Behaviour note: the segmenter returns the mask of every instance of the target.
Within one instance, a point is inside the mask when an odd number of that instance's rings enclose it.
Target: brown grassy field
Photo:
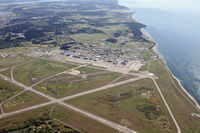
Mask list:
[[[23,127],[25,123],[26,120],[33,118],[41,117],[45,112],[49,112],[50,108],[49,106],[47,107],[46,107],[35,110],[28,112],[23,113],[18,115],[16,115],[6,118],[1,119],[0,122],[0,131],[7,129],[13,129],[17,127]]]
[[[53,112],[52,113],[53,117],[54,117],[72,126],[73,127],[75,127],[83,132],[88,133],[117,133],[117,131],[113,129],[102,124],[88,118],[75,112],[68,110],[60,106],[56,106]]]
[[[58,98],[75,94],[85,91],[94,89],[99,87],[104,86],[108,84],[120,76],[120,74],[116,73],[111,73],[107,72],[109,73],[103,73],[87,76],[86,77],[69,75],[70,74],[64,74],[60,75],[48,80],[41,83],[34,87],[36,89],[44,93],[55,97]]]
[[[36,95],[29,92],[25,92],[13,99],[4,104],[3,107],[5,112],[10,112],[14,111],[28,107],[33,106],[31,105],[35,105],[37,104],[46,102],[47,100],[40,97]]]
[[[42,60],[37,60],[35,61],[19,67],[15,68],[14,73],[14,78],[18,81],[28,85],[34,84],[36,82],[44,78],[60,72],[68,70],[77,66],[69,64],[61,63],[60,63],[52,61],[41,59]]]
[[[63,107],[56,105],[53,111],[52,112],[52,116],[61,121],[54,120],[51,116],[50,118],[50,112],[54,105],[50,105],[52,106],[47,106],[42,108],[36,109],[31,111],[16,115],[6,118],[0,120],[0,132],[7,131],[24,132],[34,132],[33,128],[34,130],[35,128],[37,132],[64,132],[77,133],[81,132],[94,133],[104,133],[102,132],[109,133],[118,133],[114,129],[110,128],[99,123],[84,116],[78,114]],[[64,124],[59,121],[66,123]]]
[[[80,108],[88,111],[115,122],[133,129],[139,132],[144,133],[159,133],[176,132],[176,129],[172,120],[155,87],[153,83],[150,79],[145,79],[117,87],[104,91],[74,99],[65,102],[67,102]]]
[[[27,132],[33,133],[34,132],[43,132],[45,133],[50,132],[54,133],[59,132],[63,132],[78,133],[82,133],[78,131],[73,129],[70,125],[66,125],[62,123],[59,121],[55,120],[51,117],[50,116],[50,110],[52,109],[53,105],[51,106],[49,106],[34,110],[33,111],[27,112],[10,117],[3,119],[1,119],[0,124],[0,132],[14,132],[18,133]]]
[[[19,55],[15,55],[17,56],[6,58],[1,58],[0,61],[0,68],[9,68],[19,64],[23,63],[27,61],[34,60],[32,58]]]
[[[82,73],[79,74],[85,74],[88,73],[86,74],[98,72],[102,72],[104,70],[92,68],[86,67],[82,67],[77,69],[78,70]]]
[[[9,70],[2,71],[1,74],[2,74],[10,78],[11,78],[11,69],[7,69]]]

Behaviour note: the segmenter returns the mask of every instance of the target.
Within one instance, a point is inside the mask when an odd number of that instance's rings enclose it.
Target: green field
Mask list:
[[[125,31],[129,29],[126,25],[120,24],[119,25],[111,26],[101,27],[100,29],[104,31],[107,35],[107,36],[111,38],[112,36],[113,38],[113,33],[115,33],[117,31]],[[116,22],[118,22],[117,20]]]
[[[63,107],[59,106],[56,106],[53,112],[52,111],[52,116],[72,126],[73,127],[75,127],[85,133],[117,133],[117,131],[100,123],[90,119],[84,116],[72,111],[68,110]]]
[[[100,41],[102,42],[103,40],[108,39],[107,35],[105,34],[100,33],[98,34],[81,34],[71,35],[70,37],[76,41],[76,42],[89,44],[94,43]]]
[[[2,58],[0,60],[0,69],[3,68],[9,68],[31,60],[34,60],[32,59],[34,58],[23,56],[27,53],[36,48],[34,47],[14,47],[16,48],[12,48],[0,49],[0,55],[6,55],[4,54],[8,55],[8,57]]]
[[[63,74],[50,79],[43,82],[34,87],[36,89],[44,93],[52,96],[58,98],[75,94],[85,91],[97,88],[108,84],[120,76],[120,74],[118,73],[113,73],[107,72],[109,73],[98,73],[100,74],[95,73],[94,75],[88,75],[88,76],[85,74],[81,76],[75,76],[67,74]],[[92,74],[91,72],[90,74]]]
[[[28,132],[32,133],[37,132],[41,132],[45,133],[50,132],[54,132],[52,133],[58,132],[77,133],[81,133],[73,129],[69,126],[68,125],[64,125],[61,123],[55,120],[49,116],[50,114],[50,109],[52,109],[52,106],[49,106],[45,107],[21,114],[6,118],[0,120],[0,132],[13,132],[17,133]]]
[[[176,129],[157,91],[153,83],[150,79],[145,79],[117,87],[104,91],[74,99],[65,102],[67,102],[80,108],[86,110],[102,117],[128,127],[139,132],[144,133],[156,133],[175,132]]]
[[[6,81],[2,79],[0,79],[0,103],[1,103],[11,97],[16,94],[22,90],[21,88],[13,85]]]
[[[24,63],[24,62],[32,60],[32,58],[22,56],[18,56],[17,54],[17,56],[6,58],[4,58],[0,59],[0,68],[7,68],[12,67],[19,64]]]
[[[39,132],[46,132],[44,133],[50,132],[54,133],[58,132],[75,133],[85,132],[90,133],[100,133],[104,132],[109,133],[118,133],[114,129],[110,128],[99,123],[86,117],[62,107],[56,105],[53,111],[52,112],[52,116],[56,119],[54,119],[50,116],[50,112],[52,108],[53,110],[53,105],[49,106],[48,106],[37,109],[17,115],[12,116],[7,118],[1,119],[0,124],[0,132],[15,132],[19,133],[24,132],[28,132],[33,133],[34,131]],[[61,121],[65,123],[63,123],[59,122]]]
[[[2,71],[1,74],[2,74],[10,78],[11,78],[11,69],[7,69],[9,70]]]
[[[9,101],[3,105],[4,111],[6,112],[10,112],[14,111],[28,107],[30,107],[30,106],[46,102],[47,100],[40,97],[36,95],[32,94],[29,92],[25,92],[15,98]]]
[[[147,70],[157,75],[159,78],[157,82],[162,92],[174,115],[181,128],[183,133],[189,133],[200,132],[200,119],[191,116],[191,113],[199,113],[186,98],[187,97],[185,93],[182,91],[180,87],[175,80],[175,79],[169,77],[171,76],[163,66],[157,61],[152,61],[154,62],[150,62],[141,68],[141,70]],[[173,80],[178,88],[177,89],[173,83],[172,84],[172,79]]]
[[[42,59],[29,63],[22,66],[20,66],[14,69],[14,78],[18,81],[23,83],[29,85],[33,84],[44,78],[60,72],[62,72],[73,68],[76,67],[75,65],[60,63],[52,61]]]

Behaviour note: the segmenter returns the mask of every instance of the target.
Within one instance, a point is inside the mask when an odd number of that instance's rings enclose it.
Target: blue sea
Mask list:
[[[151,5],[145,5],[148,3],[138,3],[137,0],[124,0],[119,3],[128,7],[132,10],[137,12],[134,16],[137,21],[147,25],[146,29],[150,34],[155,41],[157,42],[159,51],[162,55],[172,73],[181,80],[181,83],[186,90],[195,98],[198,103],[200,103],[200,11],[193,6],[194,8],[190,10],[185,4],[184,9],[169,8],[165,8],[162,4],[163,8],[156,5],[156,6],[151,3]]]

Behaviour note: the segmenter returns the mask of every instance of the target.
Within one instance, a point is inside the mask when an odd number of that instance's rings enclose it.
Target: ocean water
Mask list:
[[[130,0],[123,0],[120,4],[128,7],[132,10],[136,11],[135,17],[137,21],[147,25],[146,29],[150,34],[154,40],[158,43],[158,48],[159,52],[163,55],[163,57],[172,73],[181,80],[181,83],[186,90],[194,97],[200,105],[200,10],[193,9],[189,11],[189,8],[183,10],[174,8],[168,8],[170,9],[164,8],[165,9],[160,8],[156,8],[153,4],[150,6],[141,3],[139,4]]]

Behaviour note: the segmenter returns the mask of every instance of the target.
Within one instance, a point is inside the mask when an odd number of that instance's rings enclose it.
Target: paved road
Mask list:
[[[57,100],[62,101],[67,100],[75,98],[86,95],[93,93],[94,93],[108,89],[114,87],[122,85],[133,82],[144,78],[142,77],[138,77],[134,78],[123,81],[117,83],[111,84],[98,88],[94,89],[84,92],[69,96],[59,99]]]
[[[3,115],[5,113],[3,108],[3,104],[4,104],[18,96],[26,91],[27,90],[24,90],[11,97],[1,103],[0,105],[2,113]]]
[[[25,62],[22,63],[14,66],[11,68],[11,79],[14,80],[14,76],[13,72],[16,67],[24,65],[30,63],[34,61],[39,60],[39,58],[35,58],[35,59]]]
[[[37,94],[38,95],[39,95],[47,99],[51,100],[55,100],[55,98],[53,98],[38,91],[33,89],[32,88],[25,85],[21,83],[11,79],[1,74],[0,73],[0,78],[1,78],[11,83],[24,89],[24,90],[16,95],[12,97],[10,98],[11,101],[11,98],[13,99],[14,98],[22,93],[23,93],[23,91],[27,91],[28,90]]]
[[[26,90],[36,93],[36,94],[46,98],[50,100],[50,102],[45,103],[37,105],[36,105],[26,108],[16,111],[2,114],[1,113],[0,118],[3,118],[28,111],[39,108],[56,103],[68,108],[72,110],[82,114],[88,117],[104,124],[121,132],[126,133],[136,133],[136,132],[128,128],[115,123],[100,117],[82,110],[79,109],[75,107],[63,102],[63,100],[74,98],[76,97],[85,95],[99,91],[100,91],[113,87],[129,83],[137,80],[142,79],[141,77],[135,78],[113,84],[108,85],[104,87],[101,87],[94,90],[96,91],[89,91],[78,94],[71,96],[60,99],[56,99],[50,96],[44,94],[27,86],[20,83],[5,76],[1,74],[0,73],[0,78],[2,78],[14,84],[23,88],[24,88],[24,92]]]
[[[6,70],[8,70],[8,68],[2,68],[1,70],[0,68],[0,72],[2,72]]]
[[[151,78],[156,86],[157,89],[164,103],[167,108],[169,113],[173,120],[177,128],[177,132],[180,133],[181,133],[181,130],[174,116],[165,99],[160,89],[155,80],[155,75],[152,74],[147,72],[143,73],[135,74],[128,74],[133,75],[139,76],[139,77],[127,80],[112,84],[92,90],[84,92],[70,96],[64,98],[58,99],[56,99],[50,96],[44,94],[36,90],[32,89],[32,87],[48,79],[63,73],[65,72],[60,72],[62,73],[59,73],[42,80],[35,84],[30,87],[29,87],[18,82],[13,79],[15,78],[10,79],[5,76],[1,74],[0,73],[0,78],[2,78],[14,84],[23,88],[24,88],[24,92],[26,90],[28,90],[37,94],[50,100],[51,100],[50,102],[42,104],[37,105],[20,110],[8,113],[2,113],[4,114],[0,115],[0,118],[3,118],[9,116],[27,111],[38,108],[42,107],[55,103],[57,103],[66,107],[72,110],[82,114],[90,118],[100,122],[121,132],[128,133],[134,133],[136,132],[128,128],[117,124],[100,117],[92,114],[88,112],[81,110],[71,105],[64,103],[63,101],[89,94],[104,90],[114,87],[132,82],[138,80],[145,78]],[[80,66],[76,68],[76,69],[80,67]]]
[[[54,101],[50,101],[52,102],[49,102],[41,104],[35,105],[30,107],[15,111],[7,113],[2,114],[0,115],[0,119],[8,117],[22,113],[35,109],[36,109],[50,105],[56,102]]]
[[[41,83],[42,82],[43,82],[49,79],[57,76],[63,74],[70,72],[72,70],[74,70],[84,66],[87,66],[85,65],[80,65],[80,66],[67,70],[63,72],[58,73],[43,79],[36,83],[31,86],[31,88]]]
[[[11,83],[24,89],[24,90],[13,96],[8,99],[2,103],[0,105],[3,111],[2,105],[16,97],[28,90],[33,92],[50,100],[55,100],[54,98],[48,97],[42,93],[37,93],[39,92],[31,88],[42,82],[56,76],[60,75],[64,73],[66,73],[74,69],[77,69],[83,66],[84,66],[86,65],[81,65],[77,67],[73,68],[63,72],[55,74],[44,79],[34,84],[30,87],[26,86],[27,85],[21,84],[21,83],[14,80],[13,71],[17,66],[20,66],[18,65],[11,68],[11,79],[1,74],[0,73],[0,78],[1,78]],[[34,59],[36,60],[28,61],[31,62],[39,59]],[[23,64],[25,64],[24,62]],[[21,63],[20,65],[22,65]],[[4,114],[4,111],[3,112]]]
[[[123,133],[136,133],[136,132],[124,126],[122,126],[120,125],[105,119],[88,112],[84,111],[73,106],[63,102],[58,102],[58,104],[67,108],[83,115],[92,119],[101,123],[110,127],[119,131]],[[56,103],[55,101],[51,101],[51,102],[44,103],[42,104],[36,105],[26,108],[16,111],[8,113],[5,113],[0,115],[0,119],[11,116],[22,113],[35,109],[36,109],[50,105]]]
[[[88,112],[84,111],[81,110],[76,107],[73,106],[69,104],[67,104],[63,102],[59,102],[60,105],[67,107],[67,108],[72,110],[83,115],[88,117],[105,125],[109,125],[109,127],[113,127],[111,128],[118,130],[119,132],[126,133],[136,133],[136,132],[124,126],[122,126],[120,125],[105,119],[97,116]]]
[[[153,77],[152,79],[161,97],[164,102],[165,106],[166,106],[168,111],[170,114],[171,118],[172,118],[175,125],[177,129],[177,133],[181,133],[181,130],[172,112],[165,99],[157,83]]]

